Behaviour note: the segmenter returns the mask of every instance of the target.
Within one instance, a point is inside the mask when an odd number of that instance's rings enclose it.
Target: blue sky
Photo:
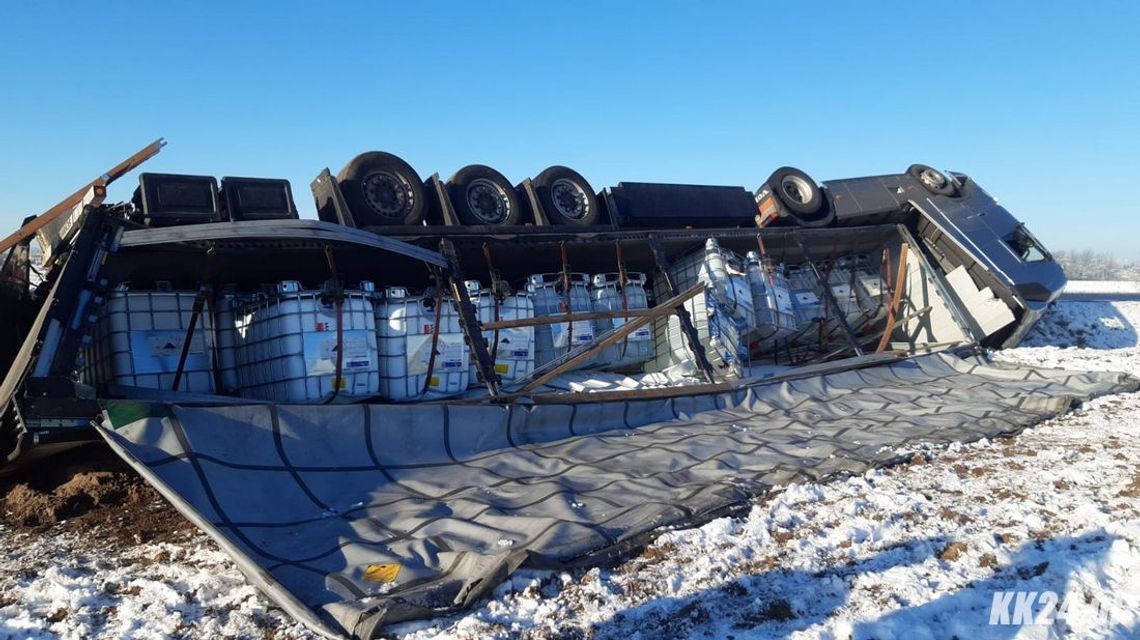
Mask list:
[[[1140,210],[1134,196],[1140,174],[1140,2],[656,3],[331,3],[127,2],[92,4],[9,1],[0,6],[0,224],[11,230],[24,215],[40,212],[130,153],[162,135],[170,144],[146,170],[290,178],[303,216],[314,216],[308,183],[325,165],[337,172],[355,153],[376,148],[400,154],[425,176],[437,171],[445,178],[466,163],[490,163],[516,182],[554,163],[575,167],[598,188],[625,180],[758,186],[778,165],[800,166],[819,180],[903,171],[913,161],[968,172],[1018,216],[1052,249],[1097,248],[1140,259]],[[138,181],[133,174],[111,188],[111,197],[125,200]]]

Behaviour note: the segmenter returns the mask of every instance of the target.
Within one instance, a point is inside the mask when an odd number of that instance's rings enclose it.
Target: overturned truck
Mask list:
[[[1011,434],[1095,394],[1136,386],[1123,375],[1024,371],[988,363],[984,350],[1016,344],[1059,294],[1066,280],[1059,266],[1028,231],[968,176],[917,165],[900,174],[822,182],[792,168],[778,169],[760,188],[624,183],[597,192],[575,171],[556,166],[516,185],[481,164],[424,181],[400,158],[375,151],[355,158],[336,176],[326,169],[311,183],[319,220],[300,219],[287,181],[143,173],[131,203],[105,204],[106,186],[159,151],[160,140],[4,240],[0,474],[85,441],[104,440],[181,511],[231,553],[249,579],[296,617],[328,637],[372,637],[393,622],[443,613],[475,602],[519,566],[565,567],[602,561],[644,543],[660,527],[697,523],[787,481],[856,472],[891,461],[897,446]]]

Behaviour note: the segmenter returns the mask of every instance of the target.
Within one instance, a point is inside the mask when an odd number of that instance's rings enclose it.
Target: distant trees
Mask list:
[[[1060,263],[1068,278],[1072,280],[1111,280],[1140,281],[1140,264],[1120,261],[1109,252],[1100,252],[1090,249],[1082,250],[1058,251],[1053,253],[1054,258]]]

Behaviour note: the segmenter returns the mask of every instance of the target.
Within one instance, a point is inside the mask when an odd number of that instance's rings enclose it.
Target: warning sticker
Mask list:
[[[307,375],[326,375],[335,374],[337,359],[337,339],[335,332],[304,334],[304,355]],[[376,368],[370,350],[370,333],[360,331],[344,332],[342,339],[343,354],[341,358],[341,370],[346,373],[369,371]]]
[[[153,357],[180,357],[185,339],[185,332],[180,331],[176,332],[147,332],[146,337],[149,354]],[[190,343],[188,354],[192,355],[201,354],[206,351],[206,346],[204,336],[196,331]]]
[[[467,368],[467,364],[465,360],[465,346],[461,337],[450,335],[439,335],[436,347],[436,356],[434,364],[434,370],[447,372],[454,371],[461,371]],[[409,375],[423,375],[428,373],[429,364],[431,361],[432,335],[413,335],[407,337],[407,366]]]

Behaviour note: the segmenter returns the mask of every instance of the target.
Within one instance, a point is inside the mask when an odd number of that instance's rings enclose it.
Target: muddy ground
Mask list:
[[[104,445],[92,444],[49,458],[39,465],[11,476],[0,476],[0,522],[16,531],[41,532],[65,521],[101,543],[119,547],[149,542],[176,542],[192,535],[195,528],[149,485]]]

